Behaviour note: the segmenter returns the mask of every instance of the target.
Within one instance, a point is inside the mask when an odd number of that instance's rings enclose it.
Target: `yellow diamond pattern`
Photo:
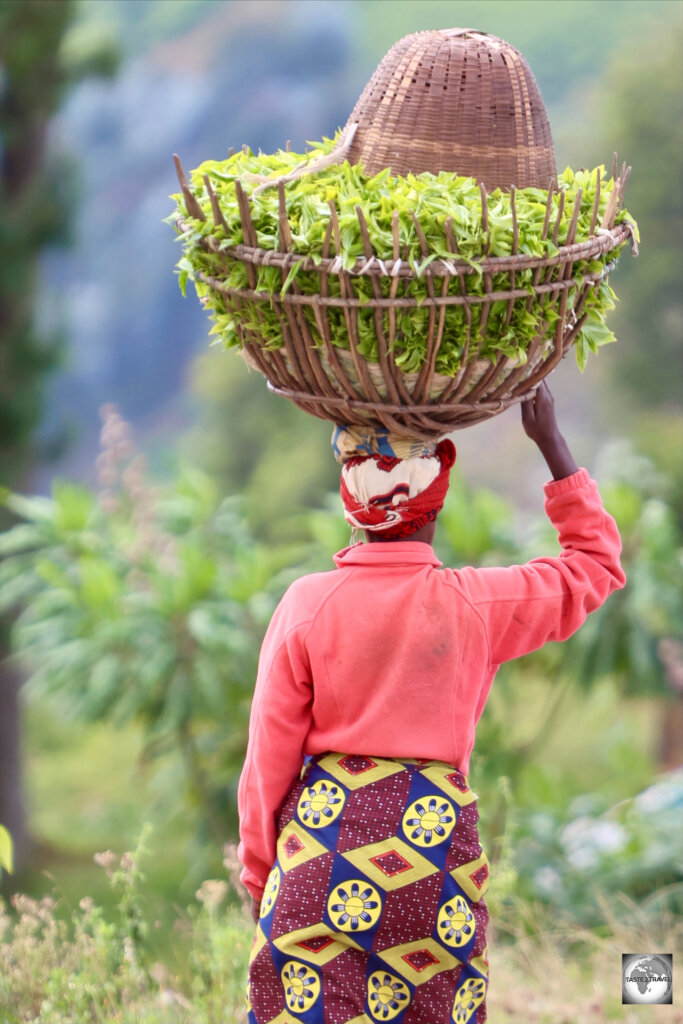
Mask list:
[[[486,960],[487,954],[487,946],[481,956],[471,958],[470,962],[470,966],[487,978],[489,973],[489,966]]]
[[[432,938],[428,937],[394,946],[381,951],[377,951],[377,955],[388,964],[403,977],[408,979],[413,985],[418,986],[428,981],[438,973],[458,966],[462,963],[449,953]],[[413,968],[403,957],[425,950],[433,955],[437,962],[428,965],[419,971]]]
[[[286,1009],[279,1013],[276,1017],[272,1018],[267,1024],[300,1024],[300,1018],[296,1018]]]
[[[485,853],[482,852],[481,856],[472,861],[453,869],[450,873],[456,882],[469,898],[471,902],[478,902],[483,896],[489,887],[490,879],[488,875],[479,889],[472,880],[471,875],[475,874],[480,867],[489,863]]]
[[[393,837],[343,853],[344,858],[360,870],[368,878],[385,891],[390,892],[427,877],[439,870],[436,866],[401,839]],[[388,877],[377,865],[372,863],[372,858],[392,851],[399,853],[412,866]]]
[[[326,847],[311,835],[293,819],[283,828],[277,843],[277,857],[284,873],[324,853],[328,852]],[[290,836],[295,836],[302,847],[291,858],[286,851],[286,844]]]
[[[466,806],[476,801],[477,797],[475,793],[469,789],[464,792],[447,779],[447,775],[453,775],[454,768],[444,763],[437,763],[423,769],[421,774],[440,788],[453,801],[461,806]]]
[[[318,966],[323,966],[335,958],[347,949],[352,948],[359,950],[363,948],[349,936],[332,931],[323,924],[315,924],[288,933],[272,940],[274,945],[283,953]],[[322,935],[331,936],[335,941],[318,951],[306,949],[296,944]]]
[[[333,776],[345,787],[353,791],[369,784],[402,772],[406,770],[403,765],[395,760],[373,757],[369,759],[375,762],[375,767],[370,768],[355,775],[347,771],[340,763],[347,755],[336,753],[332,753],[321,759],[318,763],[321,769]]]

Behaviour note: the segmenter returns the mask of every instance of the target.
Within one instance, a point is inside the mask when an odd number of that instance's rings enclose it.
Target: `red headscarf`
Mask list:
[[[350,458],[345,464],[344,469],[373,461],[378,469],[388,474],[401,463],[416,462],[422,459],[439,459],[440,468],[437,474],[425,489],[410,497],[408,486],[404,483],[393,486],[387,478],[388,487],[364,501],[353,495],[342,472],[340,491],[347,521],[356,528],[381,533],[385,539],[395,539],[411,535],[425,525],[434,520],[443,506],[449,483],[450,470],[455,461],[456,453],[453,443],[448,439],[438,442],[434,456],[423,456],[408,461],[381,455]]]

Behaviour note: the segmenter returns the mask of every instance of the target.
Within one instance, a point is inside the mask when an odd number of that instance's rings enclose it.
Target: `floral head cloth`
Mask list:
[[[434,519],[443,506],[449,482],[449,474],[456,457],[455,447],[450,440],[443,440],[438,443],[399,438],[402,445],[408,444],[423,450],[421,454],[400,458],[393,454],[385,454],[387,445],[391,445],[392,435],[383,431],[381,436],[363,432],[362,444],[373,454],[358,453],[354,455],[347,445],[346,458],[339,458],[343,463],[340,488],[346,520],[355,528],[373,532],[381,532],[386,539],[394,539],[409,536]],[[335,430],[333,447],[338,435]]]

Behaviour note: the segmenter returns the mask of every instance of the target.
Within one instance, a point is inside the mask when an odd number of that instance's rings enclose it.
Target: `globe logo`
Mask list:
[[[622,954],[622,1004],[651,1004],[672,1003],[672,954]]]

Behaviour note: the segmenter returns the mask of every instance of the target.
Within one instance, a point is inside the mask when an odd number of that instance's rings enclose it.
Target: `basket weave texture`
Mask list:
[[[222,212],[207,175],[203,176],[218,234],[205,234],[201,243],[207,251],[240,261],[247,271],[248,287],[230,288],[220,276],[196,275],[236,315],[245,361],[265,375],[271,389],[311,414],[337,423],[382,426],[399,433],[431,439],[489,418],[528,395],[568,351],[586,319],[586,302],[609,268],[586,271],[585,262],[622,246],[632,233],[628,223],[615,224],[631,168],[613,163],[614,187],[602,218],[598,218],[600,188],[596,193],[588,241],[574,243],[580,196],[564,243],[553,255],[534,257],[519,253],[514,191],[530,185],[548,190],[543,237],[556,241],[565,195],[560,192],[560,211],[553,223],[550,213],[557,177],[548,121],[538,89],[524,58],[504,41],[474,30],[447,30],[416,33],[399,41],[383,59],[354,108],[346,128],[357,126],[347,158],[373,173],[389,165],[394,173],[447,170],[479,179],[483,228],[487,230],[488,189],[499,187],[511,190],[514,240],[510,257],[486,257],[479,263],[485,283],[484,294],[474,294],[466,282],[475,269],[464,258],[436,259],[423,270],[428,294],[421,307],[428,310],[427,357],[419,373],[403,374],[393,357],[400,340],[400,320],[417,305],[408,288],[416,273],[399,246],[397,214],[393,259],[377,259],[361,209],[356,208],[365,252],[352,269],[341,266],[338,214],[332,201],[321,262],[293,252],[284,182],[279,182],[278,250],[259,248],[248,196],[237,180],[235,184],[245,243],[221,247]],[[509,325],[516,302],[551,314],[555,328],[538,332],[521,366],[503,355],[495,362],[478,358],[491,306],[505,301]],[[435,374],[436,359],[443,336],[446,309],[461,305],[468,324],[461,369],[453,378]],[[282,295],[257,290],[257,270],[263,265],[281,268],[283,282],[297,261],[320,280],[316,293],[303,292],[296,279]],[[266,305],[277,312],[282,331],[282,348],[263,346],[254,318]],[[359,350],[359,315],[373,315],[379,362],[369,364]],[[206,219],[176,160],[189,216]],[[349,347],[343,350],[331,343],[331,334],[342,313]],[[517,286],[516,275],[527,268],[533,271],[533,292]],[[361,297],[356,286],[361,275],[372,282],[373,298]],[[430,254],[417,217],[412,215],[425,258]],[[449,222],[444,226],[450,252],[458,253]],[[178,229],[191,231],[191,225],[178,216]]]
[[[555,158],[548,118],[533,74],[522,54],[508,43],[487,33],[463,29],[421,31],[400,39],[383,58],[356,103],[346,124],[359,124],[348,158],[351,163],[361,162],[370,176],[389,166],[394,175],[441,170],[477,178],[487,189],[536,186],[544,189],[557,184]]]

